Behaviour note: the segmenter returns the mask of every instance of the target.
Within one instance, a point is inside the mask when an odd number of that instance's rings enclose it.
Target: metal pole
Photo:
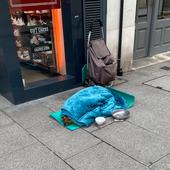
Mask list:
[[[117,75],[119,76],[123,76],[123,71],[121,67],[121,62],[122,48],[122,38],[123,24],[123,20],[124,6],[124,0],[121,0],[120,3],[120,12],[119,27],[119,39],[118,48],[118,52],[117,67]]]

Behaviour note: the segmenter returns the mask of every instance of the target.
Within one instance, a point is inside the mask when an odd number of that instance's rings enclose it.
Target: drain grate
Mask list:
[[[158,89],[170,92],[170,76],[166,75],[161,77],[145,82],[144,84]]]
[[[161,69],[169,71],[170,69],[170,67],[166,66],[164,66],[159,69]]]

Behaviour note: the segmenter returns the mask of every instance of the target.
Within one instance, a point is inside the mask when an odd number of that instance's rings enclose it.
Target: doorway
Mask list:
[[[155,8],[153,16],[152,31],[151,29],[152,34],[151,41],[150,51],[150,55],[152,55],[164,52],[170,51],[170,1],[168,0],[155,0],[154,8]]]
[[[134,55],[134,59],[137,59],[143,57],[151,56],[160,53],[170,51],[170,1],[168,0],[138,0],[137,5],[136,19],[135,42]]]
[[[136,21],[135,38],[135,53],[134,57],[135,59],[148,56],[149,49],[150,37],[151,24],[152,16],[152,0],[138,0],[137,3]]]

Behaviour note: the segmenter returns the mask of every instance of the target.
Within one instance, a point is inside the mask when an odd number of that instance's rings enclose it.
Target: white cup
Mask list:
[[[99,125],[103,125],[105,123],[106,119],[103,117],[96,117],[95,120],[96,124]]]

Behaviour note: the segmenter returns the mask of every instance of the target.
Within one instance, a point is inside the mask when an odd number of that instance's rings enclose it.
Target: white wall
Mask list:
[[[119,28],[119,14],[120,10],[119,12],[120,6],[120,0],[107,0],[107,44],[109,48],[115,57],[117,57],[118,48],[118,44]]]
[[[122,45],[122,59],[121,63],[122,67],[125,72],[131,70],[133,61],[134,42],[135,38],[135,26],[136,6],[136,1],[138,0],[124,0],[124,21],[123,26]],[[120,0],[107,0],[107,44],[109,48],[115,57],[116,58],[117,57],[118,47],[119,26],[119,20],[120,4]]]

